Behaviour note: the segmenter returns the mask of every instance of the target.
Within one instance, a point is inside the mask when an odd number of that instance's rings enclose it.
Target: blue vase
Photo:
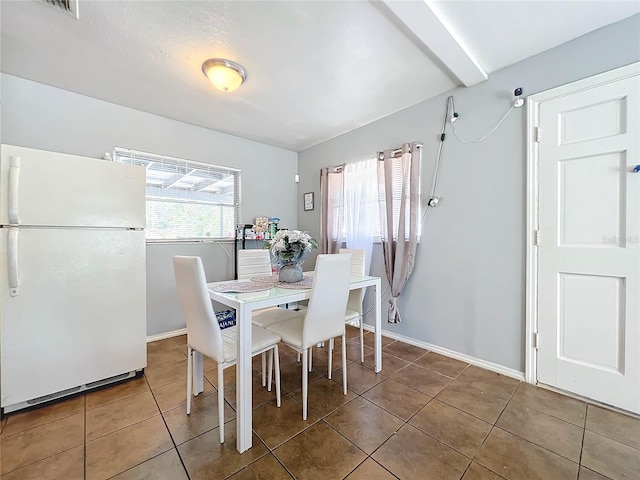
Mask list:
[[[286,263],[280,267],[279,274],[279,281],[286,283],[295,283],[301,281],[303,278],[303,271],[301,265],[298,263]]]

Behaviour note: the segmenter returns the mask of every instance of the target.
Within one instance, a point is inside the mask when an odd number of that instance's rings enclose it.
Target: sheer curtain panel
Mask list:
[[[365,250],[365,275],[369,274],[374,237],[378,234],[378,193],[376,188],[371,188],[377,184],[377,176],[376,172],[377,164],[377,158],[346,164],[344,168],[343,207],[346,249]]]
[[[337,253],[342,246],[343,236],[343,193],[344,183],[343,166],[322,168],[320,176],[321,204],[321,240],[320,245],[321,253]]]

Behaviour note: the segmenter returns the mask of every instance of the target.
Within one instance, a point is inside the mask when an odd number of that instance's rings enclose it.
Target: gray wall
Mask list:
[[[481,144],[464,144],[454,138],[449,128],[442,158],[437,194],[443,198],[439,207],[428,211],[423,227],[422,243],[418,247],[415,271],[398,303],[405,320],[401,324],[384,326],[389,331],[520,371],[524,371],[526,172],[526,107],[514,111],[495,133]],[[476,139],[488,132],[511,104],[513,89],[522,87],[526,96],[640,60],[640,16],[636,15],[492,74],[488,81],[470,88],[459,88],[299,153],[300,195],[314,190],[319,205],[319,171],[321,167],[373,157],[376,151],[400,146],[404,142],[423,141],[422,188],[424,202],[430,192],[432,176],[447,96],[453,95],[459,118],[456,123],[457,134],[467,139]],[[319,236],[319,207],[310,212],[299,211],[299,227]],[[371,274],[384,276],[380,248],[375,246]]]
[[[297,184],[292,180],[297,170],[297,153],[214,131],[179,122],[8,75],[1,74],[1,139],[2,143],[98,158],[116,146],[242,169],[241,180],[241,221],[251,223],[256,216],[280,216],[282,225],[292,228],[297,227]],[[147,334],[153,335],[185,327],[175,296],[171,258],[173,254],[202,255],[209,281],[231,279],[233,274],[233,260],[224,252],[223,247],[233,256],[233,244],[194,243],[188,244],[150,244],[147,248]],[[273,194],[273,185],[278,185],[278,195]]]

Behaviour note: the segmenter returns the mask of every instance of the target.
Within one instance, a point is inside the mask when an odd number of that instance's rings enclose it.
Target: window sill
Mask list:
[[[221,238],[219,239],[147,239],[145,244],[186,244],[215,243],[227,243],[231,244],[235,242],[233,238]]]

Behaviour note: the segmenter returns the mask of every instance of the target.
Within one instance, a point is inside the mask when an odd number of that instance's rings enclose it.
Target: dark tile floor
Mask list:
[[[373,373],[372,334],[366,334],[366,362],[360,365],[357,329],[348,328],[348,395],[342,395],[340,349],[335,349],[332,380],[326,377],[326,349],[314,349],[313,370],[310,379],[308,420],[301,419],[300,366],[291,350],[281,347],[283,399],[281,408],[275,407],[274,394],[261,387],[257,360],[254,364],[254,447],[244,454],[238,454],[235,447],[235,369],[225,370],[225,444],[219,444],[215,364],[208,359],[205,364],[205,392],[193,400],[191,416],[185,414],[186,338],[181,336],[148,344],[148,366],[143,377],[28,412],[11,414],[0,420],[0,475],[2,480],[31,479],[235,479],[343,479],[524,480],[528,479],[557,480],[640,479],[640,420],[537,387],[400,342],[384,339],[384,368],[381,374]]]

